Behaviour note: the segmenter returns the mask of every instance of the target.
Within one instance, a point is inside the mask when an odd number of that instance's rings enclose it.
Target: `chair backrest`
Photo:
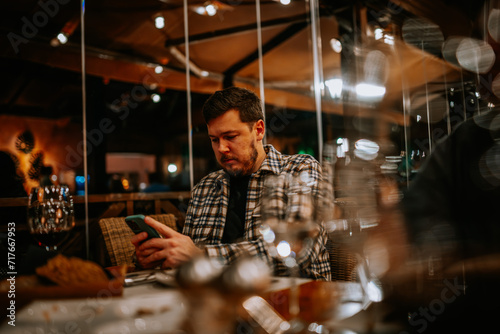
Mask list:
[[[357,261],[355,254],[351,250],[346,249],[345,245],[341,245],[333,241],[329,238],[326,244],[326,247],[329,253],[331,270],[332,278],[333,281],[357,281],[357,275],[356,271]]]
[[[104,218],[99,220],[99,225],[101,229],[104,241],[109,257],[111,266],[116,266],[125,264],[128,265],[133,265],[132,257],[135,249],[130,240],[134,234],[125,222],[125,217],[114,217],[110,218]],[[170,227],[175,230],[177,230],[176,223],[176,217],[172,214],[161,214],[159,215],[149,215],[154,219]]]

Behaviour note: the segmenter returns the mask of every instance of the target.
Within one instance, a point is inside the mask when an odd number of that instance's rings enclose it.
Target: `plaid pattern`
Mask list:
[[[111,266],[124,265],[122,264],[133,265],[133,255],[135,251],[135,248],[130,240],[134,234],[125,221],[125,217],[115,217],[111,218],[106,218],[99,220],[99,225],[101,229],[106,247],[110,258]],[[175,230],[177,230],[176,223],[176,217],[172,214],[161,214],[159,215],[150,215],[150,217],[170,227]]]
[[[307,171],[314,180],[318,181],[321,174],[321,168],[318,162],[312,157],[308,155],[283,155],[270,145],[265,145],[267,156],[259,170],[251,176],[247,196],[245,228],[244,240],[236,243],[226,244],[221,244],[228,207],[229,193],[229,176],[222,170],[211,173],[205,177],[194,187],[186,217],[183,234],[190,236],[198,246],[204,247],[209,256],[219,258],[223,264],[229,264],[242,255],[260,256],[275,268],[276,274],[283,274],[284,267],[274,262],[272,258],[268,253],[259,231],[260,224],[260,198],[262,191],[264,178],[268,175],[279,175],[286,174],[297,175],[303,171]],[[300,264],[301,275],[317,279],[330,280],[331,278],[329,255],[325,245],[327,240],[326,232],[322,230],[311,251]],[[318,193],[317,181],[313,192]]]

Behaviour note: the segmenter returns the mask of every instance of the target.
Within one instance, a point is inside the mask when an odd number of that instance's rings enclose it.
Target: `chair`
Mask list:
[[[357,262],[356,255],[345,247],[333,241],[329,238],[326,243],[326,247],[329,253],[331,270],[332,278],[333,281],[356,281],[357,277],[356,268]]]
[[[113,217],[111,218],[106,218],[99,220],[99,225],[100,227],[111,266],[116,266],[125,264],[128,265],[133,265],[133,261],[132,259],[135,249],[130,240],[134,234],[125,222],[125,217]],[[177,231],[176,220],[175,216],[172,214],[161,214],[157,215],[148,215],[156,220]]]

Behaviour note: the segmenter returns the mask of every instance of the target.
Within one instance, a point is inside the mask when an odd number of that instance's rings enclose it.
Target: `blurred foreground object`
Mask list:
[[[464,259],[500,251],[500,230],[498,205],[500,198],[500,110],[496,109],[475,117],[461,124],[453,133],[437,146],[405,195],[402,204],[402,208],[406,217],[412,243],[425,252],[448,257],[445,262]]]
[[[226,332],[231,333],[235,332],[242,313],[242,304],[245,299],[262,293],[270,284],[270,269],[267,264],[258,258],[246,257],[240,258],[231,265],[223,267],[212,258],[204,256],[198,256],[178,268],[176,279],[188,302],[190,317],[186,323],[186,331],[190,333],[217,334]]]
[[[496,286],[500,277],[500,206],[500,110],[494,109],[466,121],[459,126],[442,142],[438,144],[421,169],[402,200],[401,207],[404,214],[411,250],[410,258],[397,275],[392,277],[395,290],[394,296],[405,303],[411,325],[418,330],[452,331],[456,329],[477,331],[489,328],[500,311],[497,301],[500,295]],[[427,315],[421,314],[425,307]]]

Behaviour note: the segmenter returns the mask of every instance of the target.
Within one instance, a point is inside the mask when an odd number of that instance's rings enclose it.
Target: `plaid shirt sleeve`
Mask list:
[[[265,176],[271,173],[278,174],[298,174],[306,170],[314,180],[319,180],[321,176],[321,167],[315,159],[308,155],[283,155],[277,151],[270,145],[266,145],[267,158],[259,170],[252,176],[248,190],[244,240],[229,244],[222,244],[221,242],[228,205],[229,191],[229,183],[224,171],[214,172],[202,179],[193,190],[189,207],[187,213],[183,233],[191,237],[198,246],[203,247],[209,256],[217,258],[224,264],[229,264],[242,255],[259,256],[272,266],[277,276],[286,273],[286,268],[277,262],[268,254],[267,247],[261,237],[259,230],[261,224],[260,217],[260,202],[262,186]],[[331,272],[328,252],[326,248],[327,235],[322,228],[319,235],[316,239],[312,248],[299,264],[302,276],[316,279],[331,280]],[[318,189],[318,181],[313,189],[317,195]]]

